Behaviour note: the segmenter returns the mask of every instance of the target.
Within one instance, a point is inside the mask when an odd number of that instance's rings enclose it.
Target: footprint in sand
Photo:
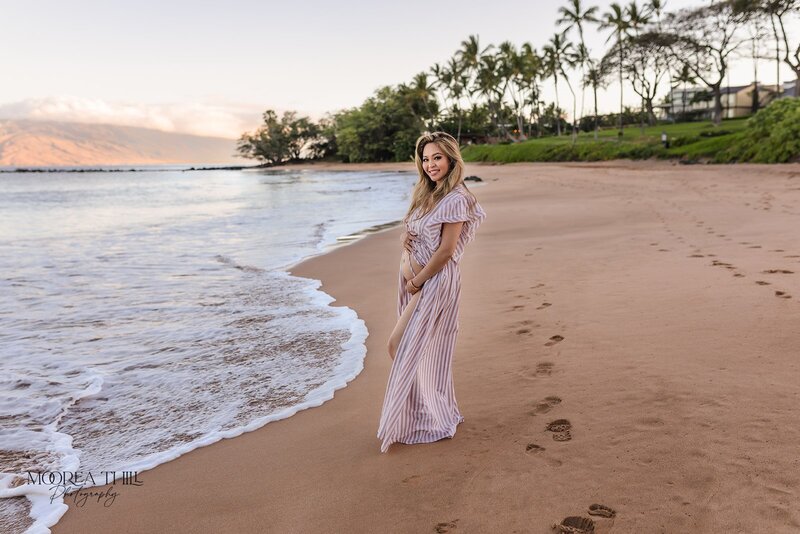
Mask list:
[[[552,528],[557,530],[560,534],[591,534],[595,532],[595,525],[593,519],[577,516],[569,516],[562,520],[561,524],[553,524]]]
[[[759,285],[770,285],[770,283],[765,281],[759,280],[755,281],[755,283]]]
[[[543,309],[548,307],[552,305],[552,304],[547,302],[543,302],[543,303],[535,309],[539,310],[537,309]]]
[[[670,250],[668,249],[658,249],[658,251],[662,252],[666,252]]]
[[[437,524],[434,528],[435,532],[441,534],[449,532],[453,529],[457,529],[457,523],[460,519],[456,519],[448,522],[441,522]]]
[[[561,399],[556,396],[548,396],[543,400],[539,402],[535,405],[534,409],[531,415],[543,414],[548,412],[554,407],[561,403]]]
[[[549,362],[542,362],[537,365],[535,375],[549,375],[552,373],[553,363]]]
[[[516,311],[524,309],[524,305],[515,305],[508,311]]]
[[[529,443],[526,447],[526,452],[527,452],[535,454],[540,453],[546,450],[545,448],[538,445],[534,443]]]
[[[553,439],[556,441],[567,441],[571,440],[571,435],[570,431],[571,427],[571,423],[565,419],[558,419],[549,423],[546,428],[548,431],[553,432]]]
[[[772,252],[783,252],[786,250],[780,249],[776,249],[772,250]]]
[[[787,256],[783,256],[786,258],[800,258],[800,255],[785,255]]]
[[[699,258],[706,257],[702,254],[693,254],[687,257],[694,258]]]
[[[762,273],[771,274],[793,274],[793,271],[788,270],[784,269],[768,269],[770,270],[766,270],[762,271]]]
[[[736,277],[744,277],[745,275],[741,273],[734,273],[733,276]]]
[[[792,296],[783,291],[776,290],[775,292],[775,296],[781,298],[788,299]]]
[[[543,345],[547,346],[551,346],[556,344],[564,339],[564,337],[560,335],[554,335],[549,338],[550,340]]]
[[[762,248],[760,245],[753,245],[748,247],[749,248],[753,249]]]
[[[616,511],[610,507],[606,506],[602,504],[590,504],[588,512],[591,515],[599,516],[607,518],[611,518],[616,515]]]
[[[523,335],[531,332],[532,331],[528,328],[520,328],[522,329],[518,329],[515,333],[518,335]]]

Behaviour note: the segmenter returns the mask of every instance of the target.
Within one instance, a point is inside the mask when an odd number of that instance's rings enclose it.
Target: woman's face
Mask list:
[[[450,163],[449,159],[435,142],[429,142],[424,146],[423,151],[422,163],[423,169],[431,180],[437,182],[443,178],[447,173],[449,169]]]

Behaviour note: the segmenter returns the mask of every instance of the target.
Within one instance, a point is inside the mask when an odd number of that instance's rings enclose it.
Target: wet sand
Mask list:
[[[456,396],[465,419],[454,438],[423,445],[394,445],[382,455],[376,433],[390,363],[385,344],[394,325],[401,228],[384,230],[296,266],[292,274],[323,280],[322,290],[356,311],[370,330],[363,373],[325,404],[235,438],[223,440],[139,475],[142,487],[117,487],[119,495],[111,508],[96,504],[70,508],[53,533],[117,532],[511,532],[546,533],[568,515],[594,519],[597,532],[793,532],[800,529],[798,447],[800,426],[800,165],[683,166],[664,162],[613,162],[589,164],[468,165],[467,173],[483,177],[489,185],[473,189],[488,215],[462,259],[462,304],[454,367]],[[588,515],[588,506],[598,503],[615,509],[613,519]],[[412,164],[386,164],[375,168],[413,170]]]

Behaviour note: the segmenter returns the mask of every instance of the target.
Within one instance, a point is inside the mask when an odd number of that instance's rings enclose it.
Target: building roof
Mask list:
[[[793,97],[795,93],[794,92],[795,87],[798,81],[797,79],[790,82],[785,82],[783,85],[782,97]]]
[[[747,84],[749,85],[723,87],[721,88],[721,92],[722,94],[726,94],[737,93],[749,87],[754,84]]]

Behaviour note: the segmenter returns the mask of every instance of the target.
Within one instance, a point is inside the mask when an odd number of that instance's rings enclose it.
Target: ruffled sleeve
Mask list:
[[[430,223],[435,224],[458,222],[464,222],[461,233],[461,239],[465,245],[473,240],[477,229],[486,217],[485,212],[477,201],[473,201],[460,191],[456,191],[444,198],[431,217]]]

